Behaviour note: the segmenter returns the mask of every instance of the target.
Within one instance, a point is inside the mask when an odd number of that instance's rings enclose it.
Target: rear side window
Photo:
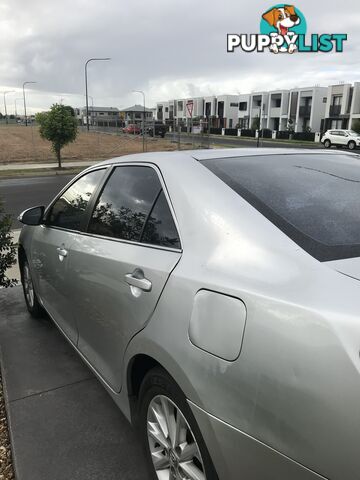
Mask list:
[[[360,256],[360,217],[359,213],[360,197],[360,156],[341,154],[285,154],[281,155],[256,156],[207,160],[202,163],[283,231],[306,251],[321,261],[326,261]]]
[[[141,242],[173,248],[180,248],[180,241],[176,227],[168,204],[164,192],[161,191],[148,218],[141,238]]]
[[[47,218],[46,225],[75,230],[80,230],[82,222],[85,216],[86,209],[91,197],[104,174],[104,169],[99,169],[86,174],[72,184],[54,203]]]
[[[115,169],[102,191],[97,202],[88,227],[89,232],[99,235],[126,240],[176,248],[180,247],[179,237],[157,173],[152,167],[138,166],[123,166]]]

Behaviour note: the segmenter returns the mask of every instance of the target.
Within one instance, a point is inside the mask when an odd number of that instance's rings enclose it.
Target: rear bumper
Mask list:
[[[201,431],[220,480],[237,480],[242,477],[249,480],[327,480],[322,476],[317,474],[266,445],[204,411],[189,401],[190,406]]]

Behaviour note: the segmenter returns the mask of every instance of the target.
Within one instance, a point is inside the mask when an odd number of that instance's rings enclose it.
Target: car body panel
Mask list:
[[[68,280],[70,293],[69,301],[71,302],[79,333],[78,348],[113,390],[120,391],[122,381],[122,361],[126,346],[132,337],[145,326],[153,311],[164,286],[171,271],[179,260],[182,253],[153,248],[94,236],[78,235],[72,246]],[[142,269],[145,277],[153,284],[150,292],[139,291],[133,295],[130,285],[125,282],[125,275],[133,272],[136,269]]]

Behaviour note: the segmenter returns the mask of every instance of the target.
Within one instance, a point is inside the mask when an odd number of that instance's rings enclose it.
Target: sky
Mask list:
[[[84,63],[90,57],[112,57],[109,62],[92,62],[88,69],[89,94],[93,97],[94,105],[124,108],[142,102],[142,96],[131,91],[142,90],[146,93],[146,105],[152,107],[159,101],[175,98],[220,94],[233,94],[265,90],[360,81],[360,0],[301,0],[293,4],[306,16],[308,33],[348,33],[348,38],[343,53],[303,53],[289,54],[226,52],[226,33],[259,33],[260,16],[276,3],[260,0],[247,2],[240,0],[151,0],[0,0],[0,91],[16,90],[6,96],[9,113],[13,113],[16,98],[18,114],[22,114],[22,85],[24,81],[37,81],[27,92],[27,103],[31,113],[49,108],[52,104],[61,102],[77,107],[85,105]],[[2,94],[0,96],[0,112],[4,110]]]

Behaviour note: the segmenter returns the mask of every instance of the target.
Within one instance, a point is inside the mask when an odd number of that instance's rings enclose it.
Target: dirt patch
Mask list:
[[[6,415],[4,399],[2,383],[1,374],[0,376],[0,480],[12,480],[15,478],[13,470],[9,436],[8,434],[7,419]]]
[[[32,125],[26,127],[21,125],[0,126],[0,164],[19,163],[29,162],[33,163],[56,162],[55,157],[51,149],[51,144],[40,137],[38,127]],[[79,132],[78,136],[75,142],[65,147],[62,151],[63,161],[91,160],[98,160],[135,153],[139,153],[143,151],[143,144],[141,136],[127,135],[123,134],[117,135],[113,135],[95,132]],[[156,138],[147,138],[147,151],[169,151],[177,149],[177,145],[166,139]]]

